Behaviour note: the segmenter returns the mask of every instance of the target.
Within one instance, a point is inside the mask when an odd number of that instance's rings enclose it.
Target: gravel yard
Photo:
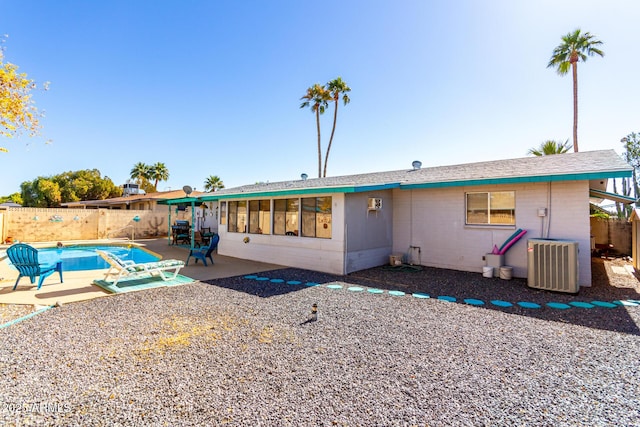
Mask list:
[[[260,274],[283,283],[239,277],[102,298],[55,308],[1,330],[0,364],[3,374],[0,380],[0,424],[11,425],[218,425],[319,426],[398,425],[460,426],[509,425],[575,426],[640,425],[640,306],[551,309],[547,302],[640,299],[637,277],[611,272],[621,262],[594,260],[594,285],[575,296],[529,289],[523,280],[486,279],[479,274],[430,269],[414,272],[377,268],[341,277],[294,269],[277,270]],[[541,304],[539,309],[494,306],[488,302],[496,298],[507,301],[529,301]],[[486,301],[482,306],[436,300],[440,294]],[[290,285],[292,281],[342,284],[342,289]],[[405,291],[405,296],[369,293],[368,288]],[[313,303],[318,303],[319,320],[309,321]],[[411,297],[413,291],[432,295],[428,300]]]

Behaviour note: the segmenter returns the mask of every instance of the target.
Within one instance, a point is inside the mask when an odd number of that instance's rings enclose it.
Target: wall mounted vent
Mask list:
[[[530,239],[528,243],[527,253],[528,257],[528,287],[554,291],[576,293],[579,291],[578,279],[578,242],[564,240]]]
[[[382,208],[382,199],[380,198],[368,198],[368,210],[381,210]]]

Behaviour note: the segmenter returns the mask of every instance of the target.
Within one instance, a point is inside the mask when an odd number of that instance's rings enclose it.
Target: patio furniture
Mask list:
[[[157,261],[157,262],[138,263],[128,260],[123,260],[111,253],[100,250],[95,251],[111,266],[106,273],[104,279],[106,282],[109,276],[113,276],[115,280],[110,284],[115,285],[123,278],[130,279],[151,276],[159,276],[163,281],[171,280],[176,278],[181,268],[185,265],[183,261],[173,259]],[[166,275],[164,272],[168,270],[174,270],[173,274]]]
[[[189,222],[185,220],[176,220],[174,225],[172,227],[172,244],[178,244],[182,243],[190,245],[191,241],[190,226]]]
[[[210,259],[211,263],[214,264],[212,256],[212,252],[217,248],[220,238],[219,234],[215,234],[210,241],[209,246],[201,248],[195,249],[191,249],[185,265],[188,266],[189,259],[194,256],[197,265],[198,260],[202,260],[205,266],[207,266],[206,258]]]
[[[211,228],[209,227],[202,227],[200,230],[200,242],[201,240],[203,246],[208,246],[212,237],[213,237],[215,233],[211,232]]]
[[[13,288],[15,290],[21,278],[25,276],[29,277],[32,284],[35,282],[35,277],[40,276],[37,289],[40,289],[45,278],[57,271],[60,277],[60,282],[63,283],[62,266],[62,261],[47,265],[41,264],[38,260],[38,250],[27,244],[18,243],[11,246],[7,249],[7,255],[14,267],[20,272]]]

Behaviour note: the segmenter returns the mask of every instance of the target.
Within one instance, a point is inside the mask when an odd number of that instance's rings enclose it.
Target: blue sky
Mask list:
[[[298,107],[307,87],[341,76],[352,88],[350,105],[340,106],[336,133],[328,165],[329,176],[410,168],[412,160],[421,160],[424,167],[521,157],[547,139],[565,140],[572,137],[572,76],[561,77],[545,66],[561,36],[579,27],[603,41],[604,58],[593,57],[579,67],[579,150],[613,149],[622,153],[621,137],[640,130],[637,25],[640,20],[640,4],[637,0],[597,1],[400,0],[336,1],[67,1],[0,0],[0,34],[7,34],[5,57],[38,82],[50,81],[50,90],[34,94],[37,107],[46,112],[41,138],[2,139],[10,153],[0,153],[0,196],[17,192],[22,182],[71,170],[96,169],[119,185],[125,183],[135,162],[167,164],[170,180],[158,183],[158,190],[178,189],[187,184],[202,191],[206,177],[218,174],[228,188],[257,182],[298,179],[304,171],[311,177],[317,176],[315,115]],[[322,116],[323,146],[328,142],[333,110]]]

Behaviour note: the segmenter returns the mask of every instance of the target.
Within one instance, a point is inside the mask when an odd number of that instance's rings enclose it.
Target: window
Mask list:
[[[515,225],[515,192],[511,191],[505,191],[503,192],[488,192],[466,193],[466,224]]]
[[[278,199],[274,201],[274,234],[283,235],[298,235],[299,199]]]
[[[249,202],[249,233],[258,234],[270,234],[271,222],[270,200],[253,200]]]
[[[220,223],[221,225],[225,225],[227,222],[227,202],[223,202],[220,202]]]
[[[282,199],[267,199],[236,201],[222,202],[220,206],[224,216],[220,219],[226,218],[228,232],[298,236],[332,239],[332,197],[328,197],[318,197]]]
[[[247,231],[246,225],[247,217],[247,201],[233,201],[228,204],[229,213],[228,218],[228,232],[238,232],[243,233]]]
[[[318,197],[314,198],[302,198],[302,236],[306,237],[331,238],[331,215],[332,201],[331,197]]]

